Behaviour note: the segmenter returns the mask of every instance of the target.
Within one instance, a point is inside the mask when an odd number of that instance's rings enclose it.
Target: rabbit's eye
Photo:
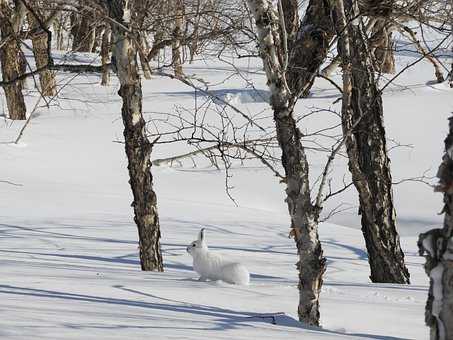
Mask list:
[[[196,247],[196,243],[194,243],[193,242],[192,247]]]

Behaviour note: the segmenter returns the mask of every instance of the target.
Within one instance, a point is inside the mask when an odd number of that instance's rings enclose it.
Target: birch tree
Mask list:
[[[338,49],[342,60],[343,78],[342,123],[345,143],[349,161],[349,167],[354,184],[359,194],[361,222],[367,249],[371,272],[370,278],[372,282],[409,283],[409,273],[404,262],[404,254],[401,248],[398,234],[396,228],[395,213],[392,194],[392,181],[386,143],[381,92],[377,87],[372,63],[356,0],[345,7],[343,0],[336,0],[337,19],[337,31],[341,33],[338,44]]]
[[[184,4],[182,0],[173,0],[171,7],[175,14],[174,24],[173,29],[172,54],[172,63],[174,70],[175,76],[179,78],[183,78],[183,72],[182,65],[183,61],[182,56],[182,43],[183,31],[184,9]]]
[[[453,117],[449,117],[449,132],[445,142],[445,152],[437,174],[439,182],[435,190],[444,194],[444,207],[442,211],[444,214],[444,224],[442,229],[433,229],[425,233],[420,234],[418,244],[420,255],[425,255],[426,260],[425,267],[426,273],[430,279],[430,286],[425,311],[425,321],[430,330],[430,340],[445,340],[453,338]]]
[[[46,16],[39,10],[38,6],[34,6],[33,13],[28,13],[28,22],[30,27],[33,50],[33,52],[35,59],[36,68],[41,70],[39,74],[40,89],[43,96],[54,96],[56,93],[56,81],[54,72],[46,67],[50,65],[49,58],[49,35],[46,30],[48,30],[57,11],[52,12]],[[42,5],[38,3],[35,5]]]
[[[145,133],[145,122],[142,112],[142,94],[140,77],[138,72],[137,57],[137,34],[133,31],[131,15],[133,11],[134,1],[114,0],[107,2],[110,18],[114,21],[111,28],[112,34],[112,62],[120,82],[119,94],[123,100],[122,111],[122,116],[124,127],[125,148],[128,159],[128,167],[131,187],[134,199],[132,205],[134,209],[135,218],[134,219],[138,229],[140,258],[142,270],[163,271],[163,267],[160,243],[160,229],[156,195],[153,189],[153,178],[151,172],[151,164],[150,157],[152,146]]]
[[[320,202],[312,203],[308,173],[309,167],[304,147],[301,139],[302,135],[296,123],[294,116],[294,109],[295,99],[288,88],[285,72],[285,58],[282,58],[282,44],[279,17],[271,2],[266,0],[248,0],[248,5],[254,17],[258,34],[260,55],[263,62],[269,88],[271,92],[270,104],[272,108],[278,142],[282,152],[281,160],[285,171],[286,195],[286,200],[291,221],[291,232],[295,239],[299,258],[297,265],[299,272],[299,300],[298,313],[300,321],[312,325],[319,325],[319,299],[322,283],[322,278],[326,268],[326,264],[318,234],[319,215],[321,210]]]
[[[4,82],[9,82],[3,88],[5,94],[8,111],[10,119],[17,120],[26,120],[26,108],[23,93],[23,82],[17,80],[23,73],[24,58],[18,36],[21,27],[26,14],[25,6],[20,1],[16,1],[13,7],[8,0],[0,0],[0,35],[1,39],[0,50],[0,58],[2,74],[2,78]]]

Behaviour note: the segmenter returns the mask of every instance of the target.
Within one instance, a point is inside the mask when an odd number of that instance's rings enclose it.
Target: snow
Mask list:
[[[289,220],[284,199],[284,187],[273,174],[258,163],[233,164],[231,184],[238,207],[224,194],[225,174],[200,159],[197,167],[186,161],[179,167],[152,167],[158,199],[165,273],[141,272],[139,268],[137,234],[131,206],[132,196],[128,184],[127,163],[122,142],[121,100],[117,94],[118,82],[114,76],[110,86],[101,88],[99,76],[58,73],[58,81],[62,89],[58,99],[46,107],[39,108],[18,145],[12,144],[24,122],[0,120],[0,308],[2,316],[0,335],[2,339],[242,339],[427,339],[429,330],[424,325],[424,310],[429,283],[416,247],[418,233],[440,224],[441,195],[422,183],[410,181],[396,186],[394,194],[402,243],[411,277],[412,285],[370,284],[366,251],[357,216],[357,197],[352,188],[326,206],[326,212],[341,203],[353,208],[320,225],[320,235],[328,266],[321,295],[321,329],[305,327],[297,322],[297,259],[294,241],[288,238]],[[452,109],[451,88],[427,83],[434,75],[429,63],[421,62],[386,89],[384,104],[388,137],[414,147],[393,149],[390,153],[394,180],[419,176],[426,170],[433,176],[441,159],[448,118]],[[245,287],[218,282],[199,282],[186,247],[202,227],[206,228],[211,251],[245,264],[251,273],[251,284]],[[206,78],[221,95],[251,115],[269,108],[267,102],[251,95],[242,78],[232,76],[222,81],[232,70],[214,60],[187,65],[184,72]],[[193,90],[174,80],[155,76],[151,81],[143,81],[144,109],[147,121],[157,112],[173,112],[176,104],[189,109],[194,107]],[[328,82],[318,79],[310,97],[299,102],[297,109],[302,115],[317,107],[339,108],[333,102],[340,96]],[[254,82],[259,94],[268,94],[260,60],[234,61]],[[306,118],[301,130],[316,131],[327,123],[335,123],[335,117],[323,113]],[[190,151],[186,145],[156,145],[153,150],[154,160]],[[309,152],[313,180],[323,170],[326,153]],[[345,158],[339,157],[334,164],[334,172],[340,180],[347,171]],[[405,65],[417,56],[398,55],[398,65]],[[37,93],[30,88],[27,98],[29,107],[36,101]],[[2,91],[0,98],[1,107],[6,106]],[[340,75],[333,78],[340,83]]]

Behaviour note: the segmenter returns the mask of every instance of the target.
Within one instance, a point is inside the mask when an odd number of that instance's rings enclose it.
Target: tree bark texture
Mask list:
[[[444,222],[443,229],[433,229],[425,233],[420,234],[418,243],[420,255],[425,255],[426,261],[425,266],[425,270],[430,279],[430,286],[425,311],[425,321],[430,330],[430,340],[445,340],[453,339],[453,151],[453,117],[449,117],[449,132],[445,142],[445,153],[439,167],[437,175],[439,182],[435,190],[444,194],[444,207],[442,212],[444,213]]]
[[[449,132],[445,142],[445,152],[438,170],[437,175],[439,182],[435,190],[444,194],[444,207],[442,211],[444,214],[444,224],[443,229],[433,229],[419,236],[418,246],[420,251],[420,255],[425,255],[426,261],[425,266],[425,270],[430,279],[428,297],[425,310],[425,321],[427,326],[430,327],[430,336],[431,340],[442,340],[453,339],[453,117],[449,117]]]
[[[71,34],[73,38],[72,45],[72,52],[92,52],[93,46],[95,42],[95,30],[90,13],[82,10],[82,14],[71,13]]]
[[[134,219],[138,229],[140,244],[140,258],[142,270],[164,271],[160,246],[160,230],[156,195],[153,189],[153,178],[151,172],[151,166],[150,155],[153,148],[146,135],[145,124],[142,113],[142,100],[141,81],[138,73],[137,60],[137,50],[134,42],[127,32],[118,25],[112,24],[113,61],[121,85],[119,93],[123,100],[122,115],[124,126],[125,149],[128,159],[128,167],[131,187],[134,199],[132,205],[134,209],[135,218]],[[109,12],[112,19],[126,27],[130,27],[129,22],[129,8],[123,7],[126,2],[119,0],[109,1]]]
[[[108,65],[110,58],[109,59],[110,49],[111,31],[109,25],[106,25],[103,32],[102,36],[101,49],[102,74],[101,85],[105,86],[109,85],[110,79],[110,69]]]
[[[306,12],[293,41],[289,40],[289,63],[287,73],[287,80],[289,88],[294,95],[301,96],[307,96],[312,86],[319,69],[327,57],[329,46],[335,34],[335,32],[332,20],[333,6],[332,2],[327,0],[310,0]],[[292,16],[288,13],[285,17],[291,18]],[[287,27],[288,22],[284,21]]]
[[[144,79],[151,79],[152,77],[152,73],[147,56],[149,52],[148,43],[147,45],[146,37],[142,35],[139,40],[140,40],[139,58]]]
[[[173,9],[175,13],[174,25],[172,41],[172,63],[174,70],[175,75],[178,79],[183,77],[182,60],[182,43],[184,12],[184,5],[182,0],[173,0]]]
[[[32,40],[33,52],[35,59],[36,68],[38,69],[47,67],[50,63],[49,64],[48,47],[48,34],[40,27],[38,22],[32,14],[28,14],[29,24],[32,29]],[[39,72],[39,76],[41,92],[42,96],[56,96],[56,83],[55,76],[54,72],[48,69],[44,69]]]
[[[354,13],[351,7],[345,11],[343,5],[343,0],[337,0],[337,30],[343,33],[339,40],[339,53],[342,59],[343,79],[342,125],[346,148],[349,159],[349,166],[353,182],[359,194],[362,231],[365,239],[371,271],[371,282],[409,283],[409,273],[404,262],[404,254],[401,249],[395,221],[395,214],[392,195],[392,180],[390,170],[390,163],[387,153],[381,94],[377,87],[369,52],[365,37],[359,20],[346,20],[346,13]]]
[[[274,113],[277,137],[282,153],[282,162],[286,176],[286,199],[291,220],[291,233],[295,238],[299,259],[297,265],[299,272],[299,300],[298,313],[300,321],[312,325],[319,325],[319,299],[322,283],[322,278],[326,268],[326,264],[318,234],[318,221],[320,208],[312,205],[310,197],[310,191],[308,173],[309,166],[301,140],[301,134],[294,118],[290,95],[286,90],[283,69],[282,60],[279,49],[281,36],[278,15],[269,0],[248,0],[248,5],[255,19],[258,35],[260,52],[271,93],[271,103]]]
[[[282,4],[285,26],[288,42],[290,44],[295,41],[299,27],[300,23],[299,12],[299,0],[280,0]]]
[[[19,41],[15,39],[17,30],[21,27],[13,21],[22,21],[16,17],[23,15],[18,12],[19,8],[12,9],[6,1],[0,0],[0,32],[1,40],[5,42],[0,49],[0,57],[2,72],[2,79],[5,81],[13,81],[13,83],[3,87],[5,94],[8,110],[9,118],[13,120],[26,120],[26,107],[22,91],[24,82],[15,80],[23,74],[23,64],[22,66],[23,56]]]
[[[394,45],[392,37],[392,32],[389,28],[389,22],[385,19],[377,18],[372,28],[371,32],[371,36],[370,43],[374,58],[375,71],[388,74],[394,74],[395,72]]]

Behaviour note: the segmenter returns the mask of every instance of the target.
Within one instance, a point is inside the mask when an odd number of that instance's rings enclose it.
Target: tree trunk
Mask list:
[[[91,37],[90,45],[91,51],[92,53],[96,53],[102,42],[102,29],[99,27],[93,27],[91,33],[92,34]]]
[[[344,33],[339,39],[339,53],[342,59],[343,79],[342,125],[346,148],[349,159],[349,166],[354,184],[359,194],[362,230],[365,239],[371,271],[371,282],[409,283],[409,273],[404,263],[404,255],[401,249],[398,235],[395,224],[395,214],[392,195],[392,182],[386,146],[382,101],[381,94],[377,88],[368,48],[359,20],[347,21],[345,13],[349,13],[353,17],[357,13],[350,8],[344,11],[343,0],[337,0],[338,31]]]
[[[0,57],[3,81],[11,81],[12,83],[3,87],[5,94],[9,116],[13,120],[26,120],[26,108],[24,98],[22,91],[23,87],[23,81],[16,80],[23,72],[23,66],[20,61],[23,61],[21,48],[19,43],[14,37],[16,33],[15,28],[19,29],[21,25],[16,25],[13,21],[21,21],[17,16],[22,14],[18,13],[19,8],[15,8],[15,12],[11,9],[6,1],[0,0],[0,32],[1,40],[5,42],[0,49]]]
[[[299,15],[299,5],[298,0],[278,0],[282,3],[283,14],[288,42],[290,44],[295,41],[297,37],[297,33],[299,29],[300,22]]]
[[[449,133],[445,141],[445,153],[437,174],[439,181],[435,191],[444,192],[444,224],[443,229],[433,229],[425,233],[420,234],[418,244],[420,255],[425,255],[426,261],[425,266],[425,270],[430,279],[430,286],[425,311],[425,321],[430,330],[430,340],[448,340],[453,339],[453,214],[453,160],[452,156],[453,142],[453,117],[449,117]]]
[[[147,56],[149,52],[148,45],[146,41],[146,37],[144,36],[140,36],[140,46],[139,55],[142,72],[145,79],[150,79],[152,78],[152,74],[151,70]]]
[[[294,95],[307,97],[320,67],[326,59],[330,44],[335,34],[334,28],[332,22],[333,4],[329,1],[310,0],[304,17],[301,23],[295,41],[289,41],[289,64],[287,72],[287,79],[289,88]],[[285,23],[288,28],[287,17],[291,17],[289,14],[285,16]],[[294,34],[290,34],[289,37]]]
[[[55,32],[55,36],[56,46],[57,50],[63,50],[63,44],[64,34],[63,34],[66,17],[64,13],[59,13],[56,18],[53,22],[53,32]]]
[[[172,63],[174,70],[175,76],[179,78],[183,78],[182,59],[182,36],[183,20],[183,16],[184,10],[182,0],[174,0],[174,5],[175,15],[173,35],[172,48]]]
[[[94,40],[95,36],[94,32],[95,28],[92,25],[92,20],[88,12],[84,10],[82,14],[71,13],[71,34],[73,38],[72,45],[72,52],[91,52],[94,44]]]
[[[374,57],[374,61],[375,71],[387,74],[395,74],[395,64],[393,43],[392,36],[392,31],[388,27],[388,21],[385,19],[377,18],[372,28],[370,43],[372,52]]]
[[[33,32],[32,35],[32,39],[33,53],[35,58],[36,68],[38,69],[47,67],[49,65],[48,50],[48,36],[46,32],[39,26],[39,24],[32,14],[28,15],[29,24]],[[39,76],[41,91],[42,96],[56,96],[56,86],[55,73],[48,69],[46,69],[39,72]]]
[[[200,52],[198,51],[199,47],[199,41],[200,23],[202,16],[200,12],[201,2],[201,0],[196,0],[195,11],[195,18],[192,24],[193,25],[192,40],[188,46],[189,50],[189,63],[192,64],[196,55]]]
[[[140,258],[142,270],[164,271],[160,246],[160,231],[156,195],[153,189],[153,178],[151,172],[151,165],[150,156],[152,149],[152,145],[146,137],[145,124],[142,113],[142,98],[141,83],[138,71],[136,46],[131,37],[120,26],[112,23],[112,32],[113,53],[112,60],[116,65],[115,69],[121,84],[119,94],[123,99],[122,114],[124,126],[125,148],[128,159],[128,167],[131,187],[134,199],[132,205],[134,209],[135,221],[138,229],[140,244]],[[125,27],[131,28],[128,15],[130,8],[122,8],[128,4],[120,0],[114,0],[109,3],[109,10],[111,18]]]
[[[104,29],[104,31],[102,35],[101,52],[102,74],[101,85],[106,86],[109,84],[110,80],[110,72],[108,64],[109,60],[110,46],[111,33],[110,26],[106,25]]]
[[[300,321],[312,325],[319,326],[319,299],[322,283],[322,277],[325,270],[326,264],[318,234],[318,219],[321,208],[311,204],[308,170],[309,166],[301,139],[302,135],[297,126],[293,114],[292,97],[285,88],[281,51],[277,49],[280,45],[280,32],[279,19],[269,0],[248,0],[248,4],[255,19],[259,41],[260,55],[262,59],[267,79],[267,83],[271,91],[271,103],[274,113],[277,137],[282,153],[282,162],[286,176],[286,199],[291,220],[291,233],[295,238],[299,259],[297,265],[299,272],[299,300],[298,313]]]

